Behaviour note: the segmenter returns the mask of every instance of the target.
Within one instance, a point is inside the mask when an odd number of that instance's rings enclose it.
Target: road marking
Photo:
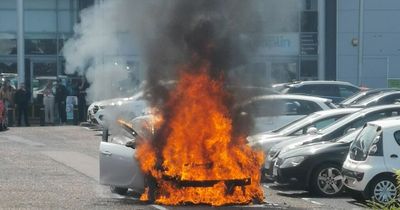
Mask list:
[[[324,205],[324,204],[311,200],[311,198],[301,198],[304,200],[312,203],[318,205]]]
[[[4,137],[9,141],[25,144],[31,146],[37,146],[42,147],[40,146],[45,146],[45,144],[37,142],[27,139],[17,136],[13,135],[5,135]]]
[[[76,170],[81,173],[85,174],[85,175],[94,179],[99,182],[99,160],[97,159],[81,153],[70,151],[43,151],[42,153],[56,161],[61,163]]]
[[[162,206],[158,205],[154,205],[156,204],[150,206],[152,206],[153,207],[160,210],[168,210],[168,209]]]

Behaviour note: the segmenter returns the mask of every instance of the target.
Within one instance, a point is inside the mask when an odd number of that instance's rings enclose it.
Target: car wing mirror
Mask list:
[[[318,130],[316,127],[309,127],[306,132],[308,134],[316,134]]]
[[[133,149],[137,148],[136,147],[136,141],[134,140],[130,141],[129,141],[124,145]]]

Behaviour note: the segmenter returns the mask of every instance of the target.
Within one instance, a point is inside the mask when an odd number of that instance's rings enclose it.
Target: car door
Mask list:
[[[388,170],[392,170],[396,169],[396,170],[400,169],[400,130],[398,130],[393,133],[384,133],[383,140],[383,147],[385,163]],[[386,134],[387,136],[384,135]]]
[[[100,147],[100,184],[133,189],[138,192],[142,192],[144,189],[144,176],[140,169],[138,162],[134,157],[135,153],[135,150],[129,147],[123,145],[107,142],[101,142]]]

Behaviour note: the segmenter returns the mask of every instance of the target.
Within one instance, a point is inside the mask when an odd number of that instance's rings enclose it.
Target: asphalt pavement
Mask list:
[[[171,209],[208,209],[210,206],[166,206],[142,203],[135,195],[120,196],[110,192],[109,187],[98,184],[99,168],[98,162],[99,144],[101,140],[101,131],[92,128],[77,126],[51,126],[49,127],[12,127],[7,131],[0,133],[0,209],[138,209],[156,209],[160,210]],[[253,205],[223,206],[218,209],[364,209],[366,205],[356,202],[347,195],[333,198],[319,198],[302,191],[294,191],[289,187],[270,183],[262,184],[265,194],[265,204]]]

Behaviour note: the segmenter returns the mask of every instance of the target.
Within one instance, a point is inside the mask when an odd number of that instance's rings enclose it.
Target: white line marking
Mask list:
[[[23,138],[18,136],[10,135],[5,135],[4,137],[9,141],[20,143],[32,146],[45,146],[45,144],[37,142]]]
[[[168,209],[162,206],[156,205],[150,205],[153,207],[160,210],[168,210]]]
[[[311,198],[301,198],[304,200],[308,202],[310,202],[317,205],[324,205],[324,204],[311,200]]]

